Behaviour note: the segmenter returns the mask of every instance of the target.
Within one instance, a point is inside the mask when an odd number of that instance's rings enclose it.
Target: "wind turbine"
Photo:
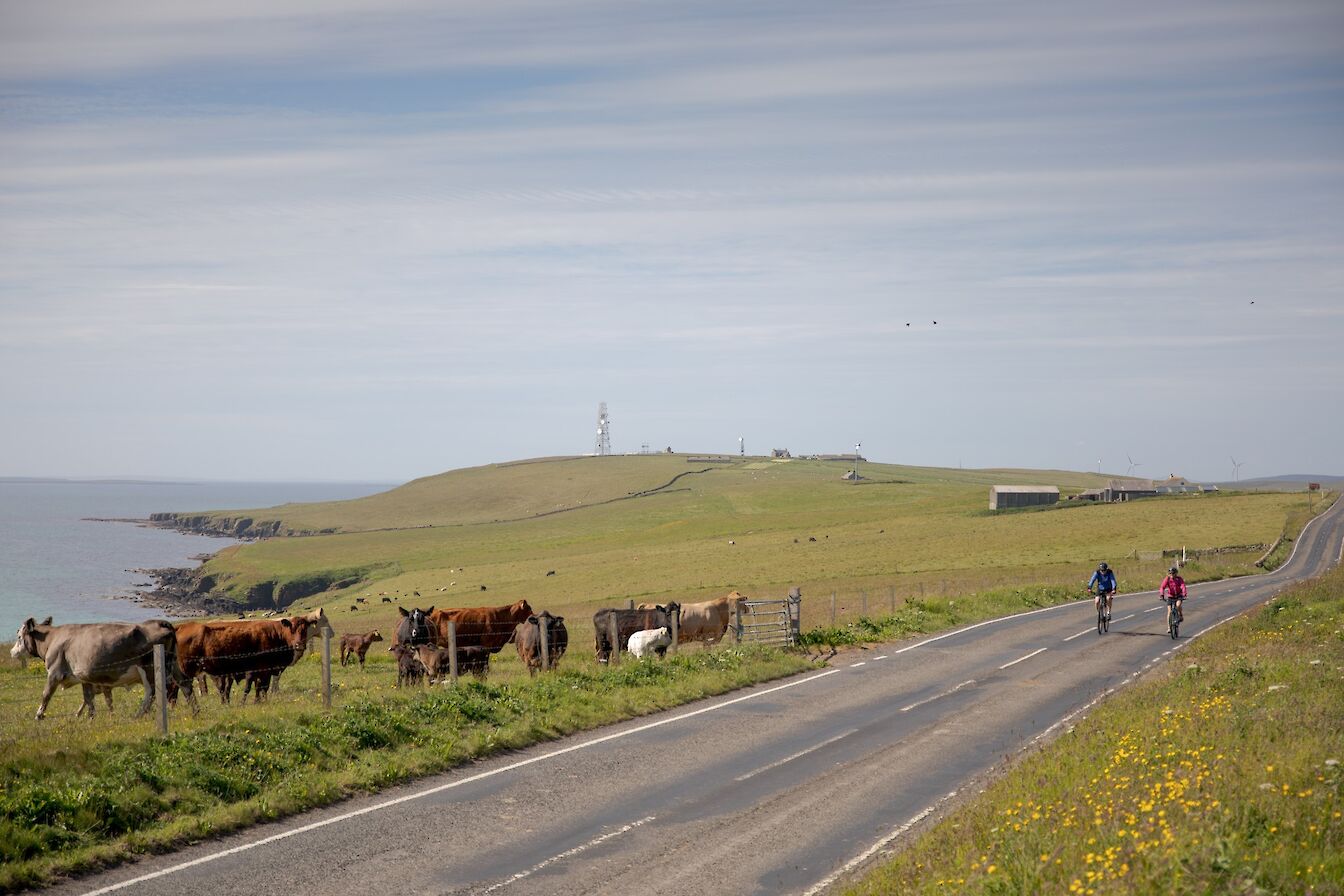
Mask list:
[[[1234,481],[1239,481],[1239,469],[1245,463],[1236,461],[1235,457],[1229,457],[1233,465],[1234,477]]]
[[[1129,461],[1129,467],[1126,475],[1127,477],[1131,476],[1135,468],[1142,465],[1141,463],[1133,461],[1131,456],[1127,454],[1127,458]]]

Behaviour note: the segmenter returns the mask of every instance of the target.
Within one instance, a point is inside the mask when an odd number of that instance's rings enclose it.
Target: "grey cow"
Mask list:
[[[163,620],[151,620],[140,624],[96,623],[52,625],[49,617],[40,624],[30,617],[19,627],[11,654],[15,658],[30,656],[43,660],[47,670],[47,681],[36,716],[38,720],[43,719],[49,702],[57,687],[82,686],[83,701],[76,715],[82,715],[86,708],[91,719],[95,715],[94,696],[99,691],[107,693],[111,687],[143,684],[146,693],[136,716],[143,715],[148,709],[154,694],[153,669],[153,648],[160,643],[165,649],[167,670],[185,691],[189,702],[195,710],[196,702],[190,681],[180,675],[176,658],[176,638],[173,624]]]

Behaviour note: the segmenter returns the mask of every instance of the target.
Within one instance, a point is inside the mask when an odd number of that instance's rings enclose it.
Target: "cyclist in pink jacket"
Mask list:
[[[1177,612],[1177,621],[1183,621],[1182,604],[1188,593],[1185,580],[1180,576],[1178,566],[1172,566],[1168,574],[1163,580],[1159,589],[1159,598],[1164,599],[1169,596],[1174,599]]]

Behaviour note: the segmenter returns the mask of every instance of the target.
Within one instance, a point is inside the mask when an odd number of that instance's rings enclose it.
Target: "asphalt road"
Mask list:
[[[52,888],[61,894],[272,894],[358,892],[412,894],[755,894],[814,893],[892,844],[1008,758],[1048,735],[1206,630],[1268,599],[1293,580],[1318,574],[1339,559],[1344,531],[1344,501],[1305,530],[1288,564],[1272,574],[1194,587],[1179,642],[1167,637],[1163,607],[1151,592],[1117,596],[1110,633],[1098,636],[1090,601],[1048,608],[971,626],[924,640],[861,651],[829,668],[497,758],[371,797],[352,801]]]

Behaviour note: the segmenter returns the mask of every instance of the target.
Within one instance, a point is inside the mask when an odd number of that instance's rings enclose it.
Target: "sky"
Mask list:
[[[1287,473],[1344,474],[1344,4],[1327,2],[739,2],[279,0],[0,3],[0,475],[399,481],[481,463],[594,451],[598,402],[608,403],[614,451],[764,452],[861,453],[873,461],[947,466],[1051,468],[1229,480]]]

